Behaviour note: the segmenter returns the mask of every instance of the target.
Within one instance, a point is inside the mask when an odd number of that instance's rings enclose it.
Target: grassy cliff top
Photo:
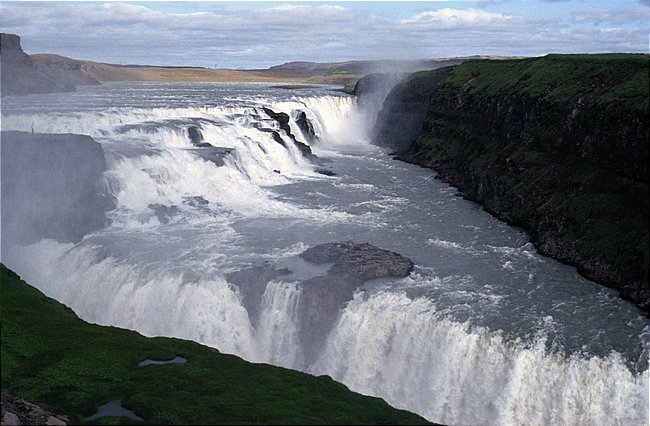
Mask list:
[[[81,320],[69,309],[27,284],[0,263],[1,378],[3,391],[37,404],[48,410],[67,415],[72,423],[81,423],[82,419],[95,413],[98,406],[112,400],[122,400],[122,405],[144,419],[146,424],[426,424],[425,420],[414,414],[392,408],[381,399],[357,394],[326,376],[316,377],[295,371],[262,364],[255,364],[190,341],[168,338],[147,338],[133,331],[90,324]],[[188,360],[185,364],[151,365],[139,368],[138,363],[146,359],[168,360],[180,355]],[[117,424],[133,422],[127,418],[107,417],[95,421],[96,424]]]
[[[562,103],[571,101],[582,96],[593,97],[591,103],[605,107],[615,103],[620,107],[647,115],[649,102],[650,54],[552,54],[542,57],[508,60],[469,60],[452,68],[451,76],[446,80],[446,85],[453,88],[464,87],[470,94],[480,96],[493,96],[505,93],[523,94],[553,103]],[[413,78],[425,77],[428,73],[418,73]]]

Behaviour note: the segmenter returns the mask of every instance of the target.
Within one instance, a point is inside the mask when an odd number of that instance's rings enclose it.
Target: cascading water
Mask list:
[[[573,269],[537,254],[523,233],[494,219],[475,205],[455,196],[455,190],[434,179],[431,171],[396,162],[368,143],[368,113],[358,108],[354,98],[319,87],[290,91],[265,85],[118,83],[84,88],[73,94],[43,95],[3,99],[2,130],[88,134],[102,144],[108,163],[104,184],[117,202],[108,214],[111,224],[74,244],[45,240],[25,246],[15,245],[2,252],[2,261],[50,296],[72,307],[83,320],[133,329],[147,335],[164,335],[191,339],[255,361],[329,375],[359,392],[381,396],[393,405],[419,413],[434,421],[451,424],[646,424],[648,420],[648,320],[632,305],[619,299],[613,291],[582,279]],[[326,241],[363,240],[410,257],[417,267],[408,278],[367,282],[339,312],[315,360],[308,361],[300,339],[302,291],[300,282],[327,272],[295,257],[309,247]],[[291,275],[270,278],[259,296],[259,306],[254,313],[246,305],[240,284],[228,277],[247,268],[269,265],[293,271]],[[308,159],[281,125],[263,109],[288,114],[291,133],[321,158],[318,165]],[[318,138],[312,142],[297,121],[304,113]],[[191,127],[200,132],[202,147],[189,136]],[[317,168],[328,168],[335,176],[316,174]]]

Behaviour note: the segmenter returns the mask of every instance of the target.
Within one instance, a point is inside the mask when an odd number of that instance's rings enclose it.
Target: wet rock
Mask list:
[[[225,159],[229,154],[230,156],[235,149],[223,147],[216,147],[210,144],[206,143],[198,144],[196,149],[192,148],[187,150],[189,151],[208,161],[209,161],[219,167],[225,166]]]
[[[243,305],[248,312],[252,324],[257,328],[263,295],[270,281],[283,277],[297,283],[301,293],[297,308],[299,330],[298,337],[302,353],[302,366],[306,367],[314,362],[321,352],[324,343],[345,304],[352,299],[354,292],[368,280],[393,277],[398,278],[408,276],[415,266],[411,260],[399,254],[382,249],[367,243],[346,242],[326,243],[310,248],[298,256],[302,259],[296,259],[307,267],[321,270],[310,278],[285,268],[279,269],[270,264],[254,267],[231,273],[226,276],[228,282],[238,287]],[[298,272],[302,268],[293,263]],[[328,264],[332,265],[326,270]]]
[[[312,153],[311,148],[306,144],[297,140],[295,136],[291,131],[289,124],[290,118],[286,113],[277,113],[268,108],[263,108],[263,110],[268,116],[276,121],[279,125],[280,129],[284,131],[288,135],[304,157],[312,161],[317,161],[318,157]],[[286,147],[285,143],[280,136],[274,134],[274,140]],[[258,129],[263,131],[263,129]]]
[[[215,147],[211,144],[207,142],[204,142],[196,144],[196,147],[201,148],[213,148]]]
[[[277,269],[271,265],[265,264],[265,265],[253,267],[230,273],[225,276],[228,282],[237,286],[241,297],[243,306],[246,308],[253,326],[257,326],[259,318],[260,308],[262,297],[269,282],[279,277],[291,274],[290,270],[285,268],[281,269]]]
[[[315,264],[333,263],[327,275],[314,277],[302,283],[302,294],[300,302],[300,324],[299,337],[302,344],[305,364],[308,365],[315,361],[322,350],[323,345],[342,308],[353,296],[355,290],[365,282],[372,279],[394,277],[399,278],[408,276],[414,268],[413,261],[399,254],[381,249],[368,243],[356,243],[348,241],[339,243],[326,243],[311,248],[299,255],[304,259]]]
[[[319,168],[321,169],[316,169],[315,172],[326,176],[336,176],[336,173],[330,170]]]
[[[316,264],[334,262],[331,272],[344,275],[364,281],[372,279],[388,277],[407,277],[414,268],[413,261],[399,254],[381,249],[368,243],[355,243],[351,241],[341,243],[326,243],[311,248],[299,255],[304,259]]]
[[[5,411],[3,418],[3,424],[10,426],[16,426],[21,425],[21,423],[17,415],[8,411]]]
[[[174,205],[168,206],[161,204],[156,203],[148,204],[148,208],[152,209],[155,215],[158,219],[161,224],[166,224],[169,222],[170,218],[176,216],[180,214],[180,209]]]
[[[209,204],[209,201],[204,198],[200,196],[194,196],[192,197],[184,197],[183,199],[183,203],[192,207],[200,207],[205,206]]]
[[[301,111],[296,118],[296,123],[309,143],[314,143],[320,141],[316,133],[313,125],[307,117],[305,112]]]
[[[197,145],[203,142],[203,136],[199,128],[195,126],[194,126],[187,128],[188,135],[192,144]]]

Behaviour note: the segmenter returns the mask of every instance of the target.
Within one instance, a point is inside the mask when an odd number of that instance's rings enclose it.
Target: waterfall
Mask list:
[[[450,317],[435,298],[403,291],[406,282],[391,282],[361,290],[341,309],[317,359],[307,366],[300,341],[301,286],[298,279],[277,277],[269,282],[261,296],[259,319],[254,322],[242,301],[240,289],[226,278],[229,273],[264,262],[273,265],[293,258],[307,247],[304,242],[350,235],[363,238],[374,230],[387,235],[412,232],[411,241],[422,238],[424,247],[461,250],[465,245],[422,234],[419,222],[390,225],[381,214],[392,215],[379,201],[360,198],[347,206],[328,204],[330,189],[368,194],[381,190],[380,183],[365,181],[362,173],[345,185],[336,183],[338,178],[316,174],[317,165],[303,155],[294,140],[263,108],[288,115],[291,134],[321,157],[321,161],[378,149],[369,145],[369,112],[359,107],[354,97],[331,94],[273,94],[247,98],[225,97],[219,102],[204,96],[206,105],[183,105],[182,97],[169,107],[118,106],[74,110],[2,112],[3,130],[88,134],[101,143],[107,158],[106,189],[115,199],[115,209],[109,212],[110,226],[90,234],[77,244],[44,240],[4,252],[2,261],[46,294],[69,306],[85,321],[133,329],[148,336],[170,336],[193,340],[244,358],[331,376],[358,392],[380,396],[396,407],[412,410],[433,421],[450,424],[648,424],[648,347],[644,348],[638,371],[630,371],[629,360],[614,350],[607,356],[549,351],[545,331],[531,330],[530,335],[514,339],[499,331]],[[310,182],[309,196],[323,203],[307,204],[302,189],[280,193],[279,189],[296,183]],[[383,201],[410,208],[421,198],[406,199],[380,193]],[[312,141],[297,121],[303,112],[318,137]],[[190,136],[190,127],[198,131],[207,147],[200,147]],[[252,238],[276,226],[280,230],[266,238]],[[287,237],[280,244],[258,247],[270,239]],[[372,165],[382,171],[394,166],[378,160]],[[412,278],[423,289],[428,283]],[[456,254],[442,260],[451,262]]]

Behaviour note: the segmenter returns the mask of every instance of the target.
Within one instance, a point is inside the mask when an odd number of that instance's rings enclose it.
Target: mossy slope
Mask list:
[[[92,415],[100,404],[116,399],[150,424],[426,424],[425,419],[408,412],[394,409],[381,399],[356,394],[327,376],[315,377],[295,371],[262,364],[252,364],[234,356],[222,354],[216,350],[190,341],[168,338],[146,338],[133,331],[89,324],[81,320],[69,309],[27,284],[0,263],[1,378],[3,391],[37,404],[48,410],[67,415],[73,423],[80,423],[84,417]],[[184,356],[188,363],[138,367],[137,363],[147,358],[164,360]],[[114,424],[128,422],[128,418],[104,418],[96,422]]]

